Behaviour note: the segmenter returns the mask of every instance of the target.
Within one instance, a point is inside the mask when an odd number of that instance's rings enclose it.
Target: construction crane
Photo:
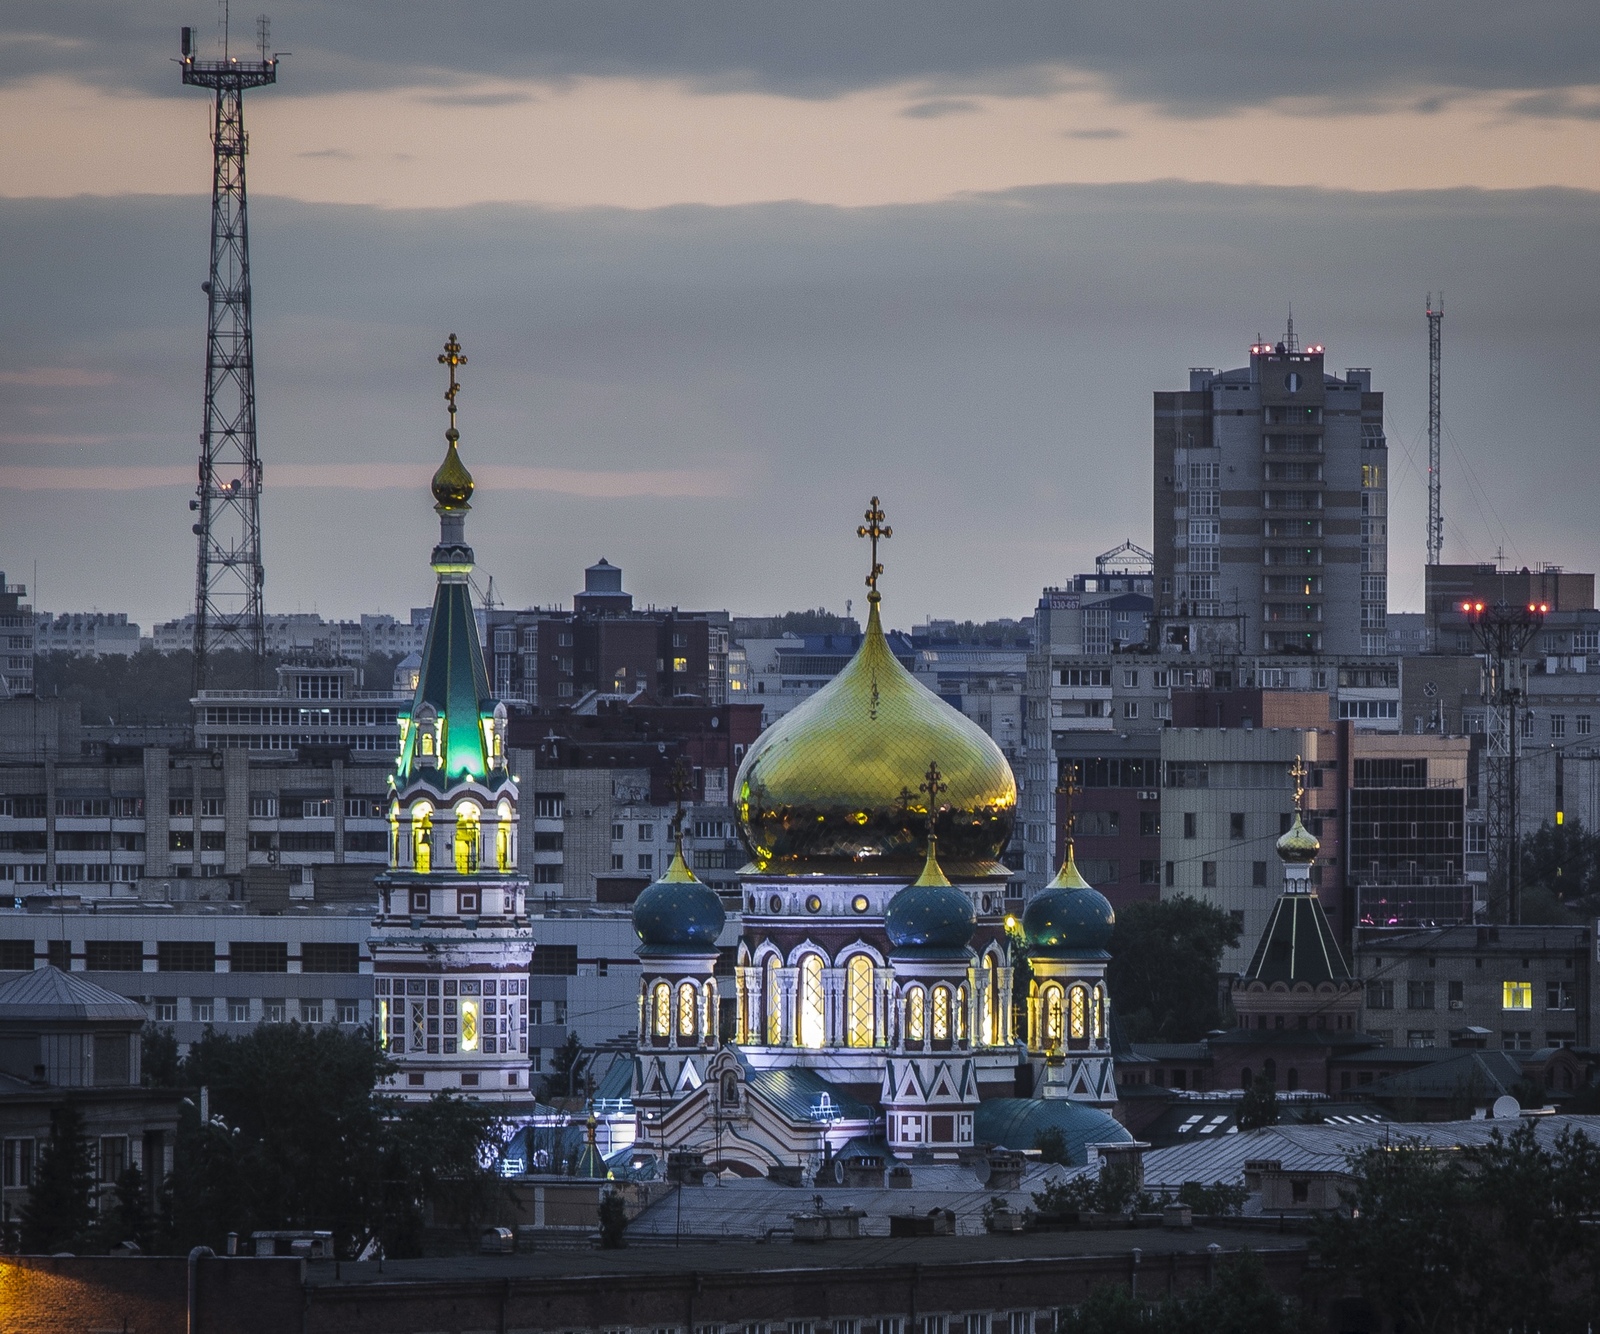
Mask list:
[[[257,446],[250,273],[245,176],[247,141],[243,119],[243,91],[276,83],[278,55],[269,55],[267,19],[257,23],[258,59],[240,59],[229,52],[225,18],[222,59],[200,60],[192,28],[182,27],[180,68],[183,84],[213,91],[213,182],[209,276],[202,288],[208,299],[206,372],[196,498],[189,503],[197,518],[192,530],[197,539],[193,687],[196,696],[205,687],[211,652],[229,647],[251,653],[259,676],[265,646],[259,500],[263,473]]]

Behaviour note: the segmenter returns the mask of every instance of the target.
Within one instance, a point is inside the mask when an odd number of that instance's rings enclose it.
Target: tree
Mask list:
[[[608,1188],[602,1196],[599,1206],[599,1226],[601,1246],[605,1249],[616,1249],[625,1246],[625,1232],[628,1222],[625,1202],[620,1192],[614,1188]]]
[[[386,1129],[384,1101],[375,1091],[392,1067],[366,1034],[348,1034],[332,1027],[307,1027],[292,1023],[265,1025],[237,1038],[209,1032],[193,1045],[181,1073],[186,1087],[208,1087],[213,1123],[202,1126],[193,1111],[180,1127],[174,1185],[175,1225],[181,1245],[217,1244],[227,1232],[292,1227],[330,1229],[342,1254],[352,1253],[373,1235],[380,1222]]]
[[[1053,1164],[1070,1165],[1071,1155],[1064,1134],[1059,1127],[1047,1126],[1036,1133],[1034,1146],[1039,1152],[1041,1162]]]
[[[180,1086],[180,1066],[178,1045],[174,1030],[170,1027],[162,1028],[149,1021],[142,1031],[142,1053],[141,1060],[142,1082],[145,1087],[172,1089]]]
[[[1273,1082],[1264,1076],[1257,1076],[1242,1098],[1238,1119],[1239,1129],[1248,1130],[1276,1124],[1279,1118],[1279,1111]]]
[[[138,1167],[130,1165],[116,1181],[113,1195],[94,1224],[93,1230],[95,1250],[106,1251],[130,1241],[142,1251],[152,1251],[155,1240],[155,1220],[151,1210],[145,1179]]]
[[[511,1198],[494,1167],[506,1138],[505,1128],[490,1108],[445,1090],[424,1103],[397,1108],[386,1143],[384,1179],[390,1189],[381,1233],[387,1255],[402,1255],[418,1240],[431,1212],[434,1221],[459,1228],[465,1236],[474,1236],[496,1202]]]
[[[577,1096],[584,1091],[578,1081],[578,1069],[582,1060],[583,1051],[581,1041],[576,1033],[570,1033],[563,1045],[554,1051],[550,1068],[541,1083],[537,1096],[538,1100],[553,1104],[557,1099]]]
[[[1191,1296],[1146,1303],[1121,1286],[1100,1286],[1082,1305],[1061,1311],[1056,1326],[1058,1334],[1217,1334],[1290,1334],[1304,1327],[1298,1304],[1273,1290],[1261,1260],[1248,1250],[1219,1264],[1215,1284]]]
[[[1532,1124],[1521,1125],[1508,1136],[1494,1135],[1487,1144],[1453,1152],[1411,1142],[1372,1149],[1351,1157],[1354,1185],[1345,1197],[1350,1212],[1319,1221],[1317,1242],[1324,1264],[1337,1276],[1353,1281],[1395,1327],[1444,1331],[1582,1331],[1600,1301],[1600,1251],[1589,1236],[1588,1221],[1600,1207],[1600,1149],[1580,1132],[1563,1131],[1548,1150],[1539,1146]]]
[[[1196,1040],[1219,1024],[1217,975],[1223,950],[1239,944],[1239,926],[1228,913],[1196,898],[1181,895],[1174,898],[1130,904],[1119,913],[1110,946],[1112,956],[1106,978],[1126,1036],[1133,1041],[1187,1042]]]
[[[1525,921],[1546,918],[1557,921],[1575,920],[1560,909],[1570,902],[1591,899],[1600,894],[1600,837],[1586,829],[1579,820],[1556,826],[1547,821],[1534,833],[1525,837],[1520,844],[1524,893],[1523,916]],[[1529,920],[1530,900],[1537,917]]]
[[[41,1254],[83,1249],[89,1242],[94,1215],[93,1193],[95,1188],[92,1160],[81,1113],[71,1102],[52,1110],[50,1136],[36,1166],[34,1179],[21,1213],[19,1242],[24,1253]]]

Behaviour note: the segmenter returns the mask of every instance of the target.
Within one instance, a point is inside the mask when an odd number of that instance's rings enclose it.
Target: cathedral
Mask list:
[[[881,627],[878,543],[891,535],[875,496],[858,534],[871,540],[867,629],[855,658],[825,687],[766,731],[745,756],[735,783],[736,812],[750,860],[740,873],[742,928],[732,975],[716,970],[724,906],[676,854],[663,877],[640,894],[633,915],[642,967],[632,1098],[636,1118],[634,1154],[696,1151],[713,1167],[750,1176],[854,1154],[949,1160],[982,1143],[1031,1150],[1040,1131],[1057,1129],[1078,1162],[1090,1145],[1131,1139],[1117,1120],[1105,971],[1114,917],[1109,902],[1079,876],[1070,848],[1060,872],[1017,922],[1005,915],[1007,868],[998,861],[1011,836],[1018,792],[1009,763],[985,731],[920,684],[892,654]]]
[[[518,787],[506,760],[506,707],[492,698],[469,591],[474,555],[465,538],[465,520],[474,483],[458,452],[456,368],[467,361],[453,333],[438,360],[449,367],[447,451],[430,484],[441,533],[431,559],[438,580],[415,696],[400,720],[400,753],[389,785],[390,867],[377,881],[379,905],[370,943],[374,963],[375,1023],[379,1042],[399,1068],[392,1092],[417,1100],[451,1089],[491,1103],[527,1103],[528,972],[533,944],[526,903],[527,881],[518,871]]]

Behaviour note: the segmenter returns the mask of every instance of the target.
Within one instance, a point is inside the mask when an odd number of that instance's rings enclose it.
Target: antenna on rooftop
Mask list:
[[[1297,352],[1299,348],[1295,332],[1291,301],[1288,307],[1288,312],[1285,345],[1288,352]]]
[[[1428,514],[1426,541],[1428,566],[1439,565],[1442,556],[1443,526],[1441,498],[1441,335],[1443,304],[1441,291],[1436,309],[1431,292],[1427,297],[1426,315],[1429,327]]]

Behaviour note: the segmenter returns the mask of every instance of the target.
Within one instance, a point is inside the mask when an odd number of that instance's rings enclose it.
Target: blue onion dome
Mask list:
[[[642,956],[656,956],[677,954],[703,954],[714,951],[726,919],[726,913],[717,894],[694,876],[683,857],[680,839],[668,869],[640,894],[633,907],[632,920],[640,945],[635,952]]]
[[[1028,905],[1023,915],[1022,926],[1029,952],[1063,956],[1104,955],[1108,949],[1115,923],[1115,913],[1110,902],[1084,879],[1076,866],[1073,848],[1069,842],[1066,858],[1056,876]]]
[[[1279,856],[1284,862],[1292,864],[1308,864],[1314,861],[1320,851],[1320,841],[1305,828],[1300,813],[1296,811],[1295,819],[1290,829],[1277,840],[1276,848]]]
[[[976,926],[976,914],[970,898],[950,882],[940,867],[936,855],[936,840],[930,837],[923,869],[917,880],[894,895],[885,914],[885,932],[896,953],[931,954],[960,953],[966,951]]]

